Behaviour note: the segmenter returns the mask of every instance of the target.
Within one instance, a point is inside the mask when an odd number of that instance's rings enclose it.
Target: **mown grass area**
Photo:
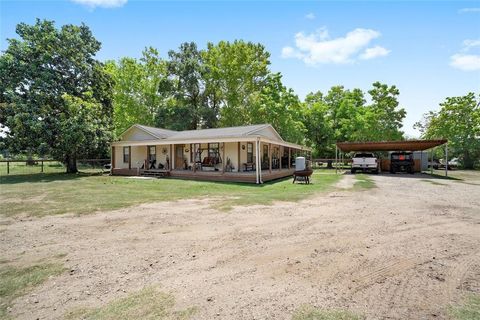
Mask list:
[[[5,265],[0,267],[0,319],[6,319],[9,317],[7,309],[11,304],[15,298],[19,297],[26,294],[35,287],[39,285],[52,276],[58,275],[64,271],[63,265],[58,263],[44,263],[27,267],[18,267]]]
[[[375,187],[376,186],[372,178],[365,174],[356,174],[355,177],[357,181],[354,184],[354,189],[370,189]]]
[[[101,175],[78,174],[74,175],[64,174],[49,174],[25,175],[0,177],[0,200],[3,204],[0,208],[0,213],[6,216],[20,215],[39,216],[68,213],[77,214],[84,214],[104,210],[111,210],[142,203],[208,197],[218,197],[215,203],[215,207],[226,210],[236,205],[270,204],[275,201],[297,201],[305,198],[315,193],[329,190],[342,177],[332,172],[314,172],[311,184],[293,184],[291,179],[271,182],[260,185],[236,183],[208,182],[173,179],[139,179]]]
[[[315,308],[311,306],[303,306],[296,311],[293,316],[291,320],[361,320],[366,318],[364,317],[345,310],[337,310],[323,309]]]
[[[148,287],[121,299],[115,300],[102,307],[96,308],[86,308],[74,310],[70,312],[66,315],[65,319],[108,320],[121,319],[126,320],[135,319],[156,319],[183,320],[190,319],[197,309],[193,307],[178,311],[174,310],[175,305],[175,301],[173,296],[162,292],[157,289],[152,287]]]
[[[455,306],[450,308],[449,312],[452,318],[456,320],[476,320],[480,319],[480,295],[469,295],[461,305]]]

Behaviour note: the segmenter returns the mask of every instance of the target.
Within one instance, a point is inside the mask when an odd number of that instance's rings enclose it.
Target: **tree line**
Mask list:
[[[34,25],[18,24],[16,29],[19,39],[8,39],[8,47],[0,57],[0,125],[4,132],[0,139],[0,149],[7,150],[14,154],[27,154],[48,155],[65,161],[68,172],[76,172],[75,160],[80,157],[109,156],[108,143],[134,123],[178,130],[210,128],[265,123],[271,123],[285,140],[308,145],[314,148],[314,156],[329,157],[333,156],[335,141],[405,140],[401,125],[407,112],[398,105],[399,89],[376,81],[366,93],[359,89],[347,89],[342,86],[334,86],[327,92],[312,92],[302,100],[282,83],[282,75],[270,70],[270,54],[262,44],[240,40],[209,43],[202,50],[193,42],[184,43],[163,58],[155,48],[147,47],[139,59],[128,57],[102,62],[94,58],[101,46],[86,25],[66,25],[57,29],[53,21],[37,20]],[[442,116],[442,111],[428,114],[424,121],[417,124],[425,137],[445,137],[459,142],[451,144],[453,150],[467,159],[466,165],[478,159],[480,123],[478,103],[473,93],[463,97],[447,98],[442,107],[473,115],[457,119],[469,122],[467,133],[460,132],[451,118]]]

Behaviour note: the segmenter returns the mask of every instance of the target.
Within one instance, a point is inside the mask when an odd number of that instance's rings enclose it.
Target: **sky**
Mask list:
[[[375,81],[397,86],[400,91],[400,106],[408,110],[403,129],[410,138],[420,136],[412,125],[426,112],[439,109],[439,105],[446,97],[464,95],[470,91],[480,95],[480,1],[241,1],[224,1],[84,0],[28,1],[24,0],[0,0],[0,50],[4,51],[8,45],[7,38],[16,38],[15,27],[20,22],[33,24],[36,18],[55,20],[57,25],[86,23],[103,46],[97,56],[98,60],[118,59],[123,56],[140,57],[142,50],[149,45],[157,48],[163,56],[184,42],[193,41],[201,48],[205,48],[208,42],[239,39],[262,43],[271,54],[271,71],[282,73],[284,85],[293,89],[302,100],[309,92],[321,91],[326,93],[333,85],[342,85],[347,89],[359,88],[367,92]]]

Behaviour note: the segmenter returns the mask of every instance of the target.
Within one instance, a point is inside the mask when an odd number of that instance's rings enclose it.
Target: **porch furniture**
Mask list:
[[[252,171],[256,170],[256,168],[255,163],[245,163],[243,164],[244,168],[244,171]]]
[[[205,157],[202,162],[201,165],[203,167],[214,167],[219,163],[219,159],[216,157]]]
[[[307,170],[297,171],[295,171],[293,175],[293,182],[291,183],[295,183],[298,179],[298,181],[302,181],[309,185],[310,181],[310,177],[313,173],[313,170],[309,169],[305,169]]]

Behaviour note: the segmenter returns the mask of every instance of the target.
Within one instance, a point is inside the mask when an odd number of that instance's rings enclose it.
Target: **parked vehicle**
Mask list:
[[[395,174],[393,173],[400,172],[407,172],[411,174],[414,174],[414,162],[413,153],[411,152],[392,152],[390,158],[390,173]]]
[[[373,153],[365,152],[361,152],[359,153],[355,153],[352,159],[352,164],[351,173],[356,173],[356,171],[379,173],[379,166],[378,159]]]
[[[439,169],[441,167],[441,163],[437,160],[433,160],[433,163],[432,161],[428,161],[428,168],[434,167],[432,168],[434,169]]]

